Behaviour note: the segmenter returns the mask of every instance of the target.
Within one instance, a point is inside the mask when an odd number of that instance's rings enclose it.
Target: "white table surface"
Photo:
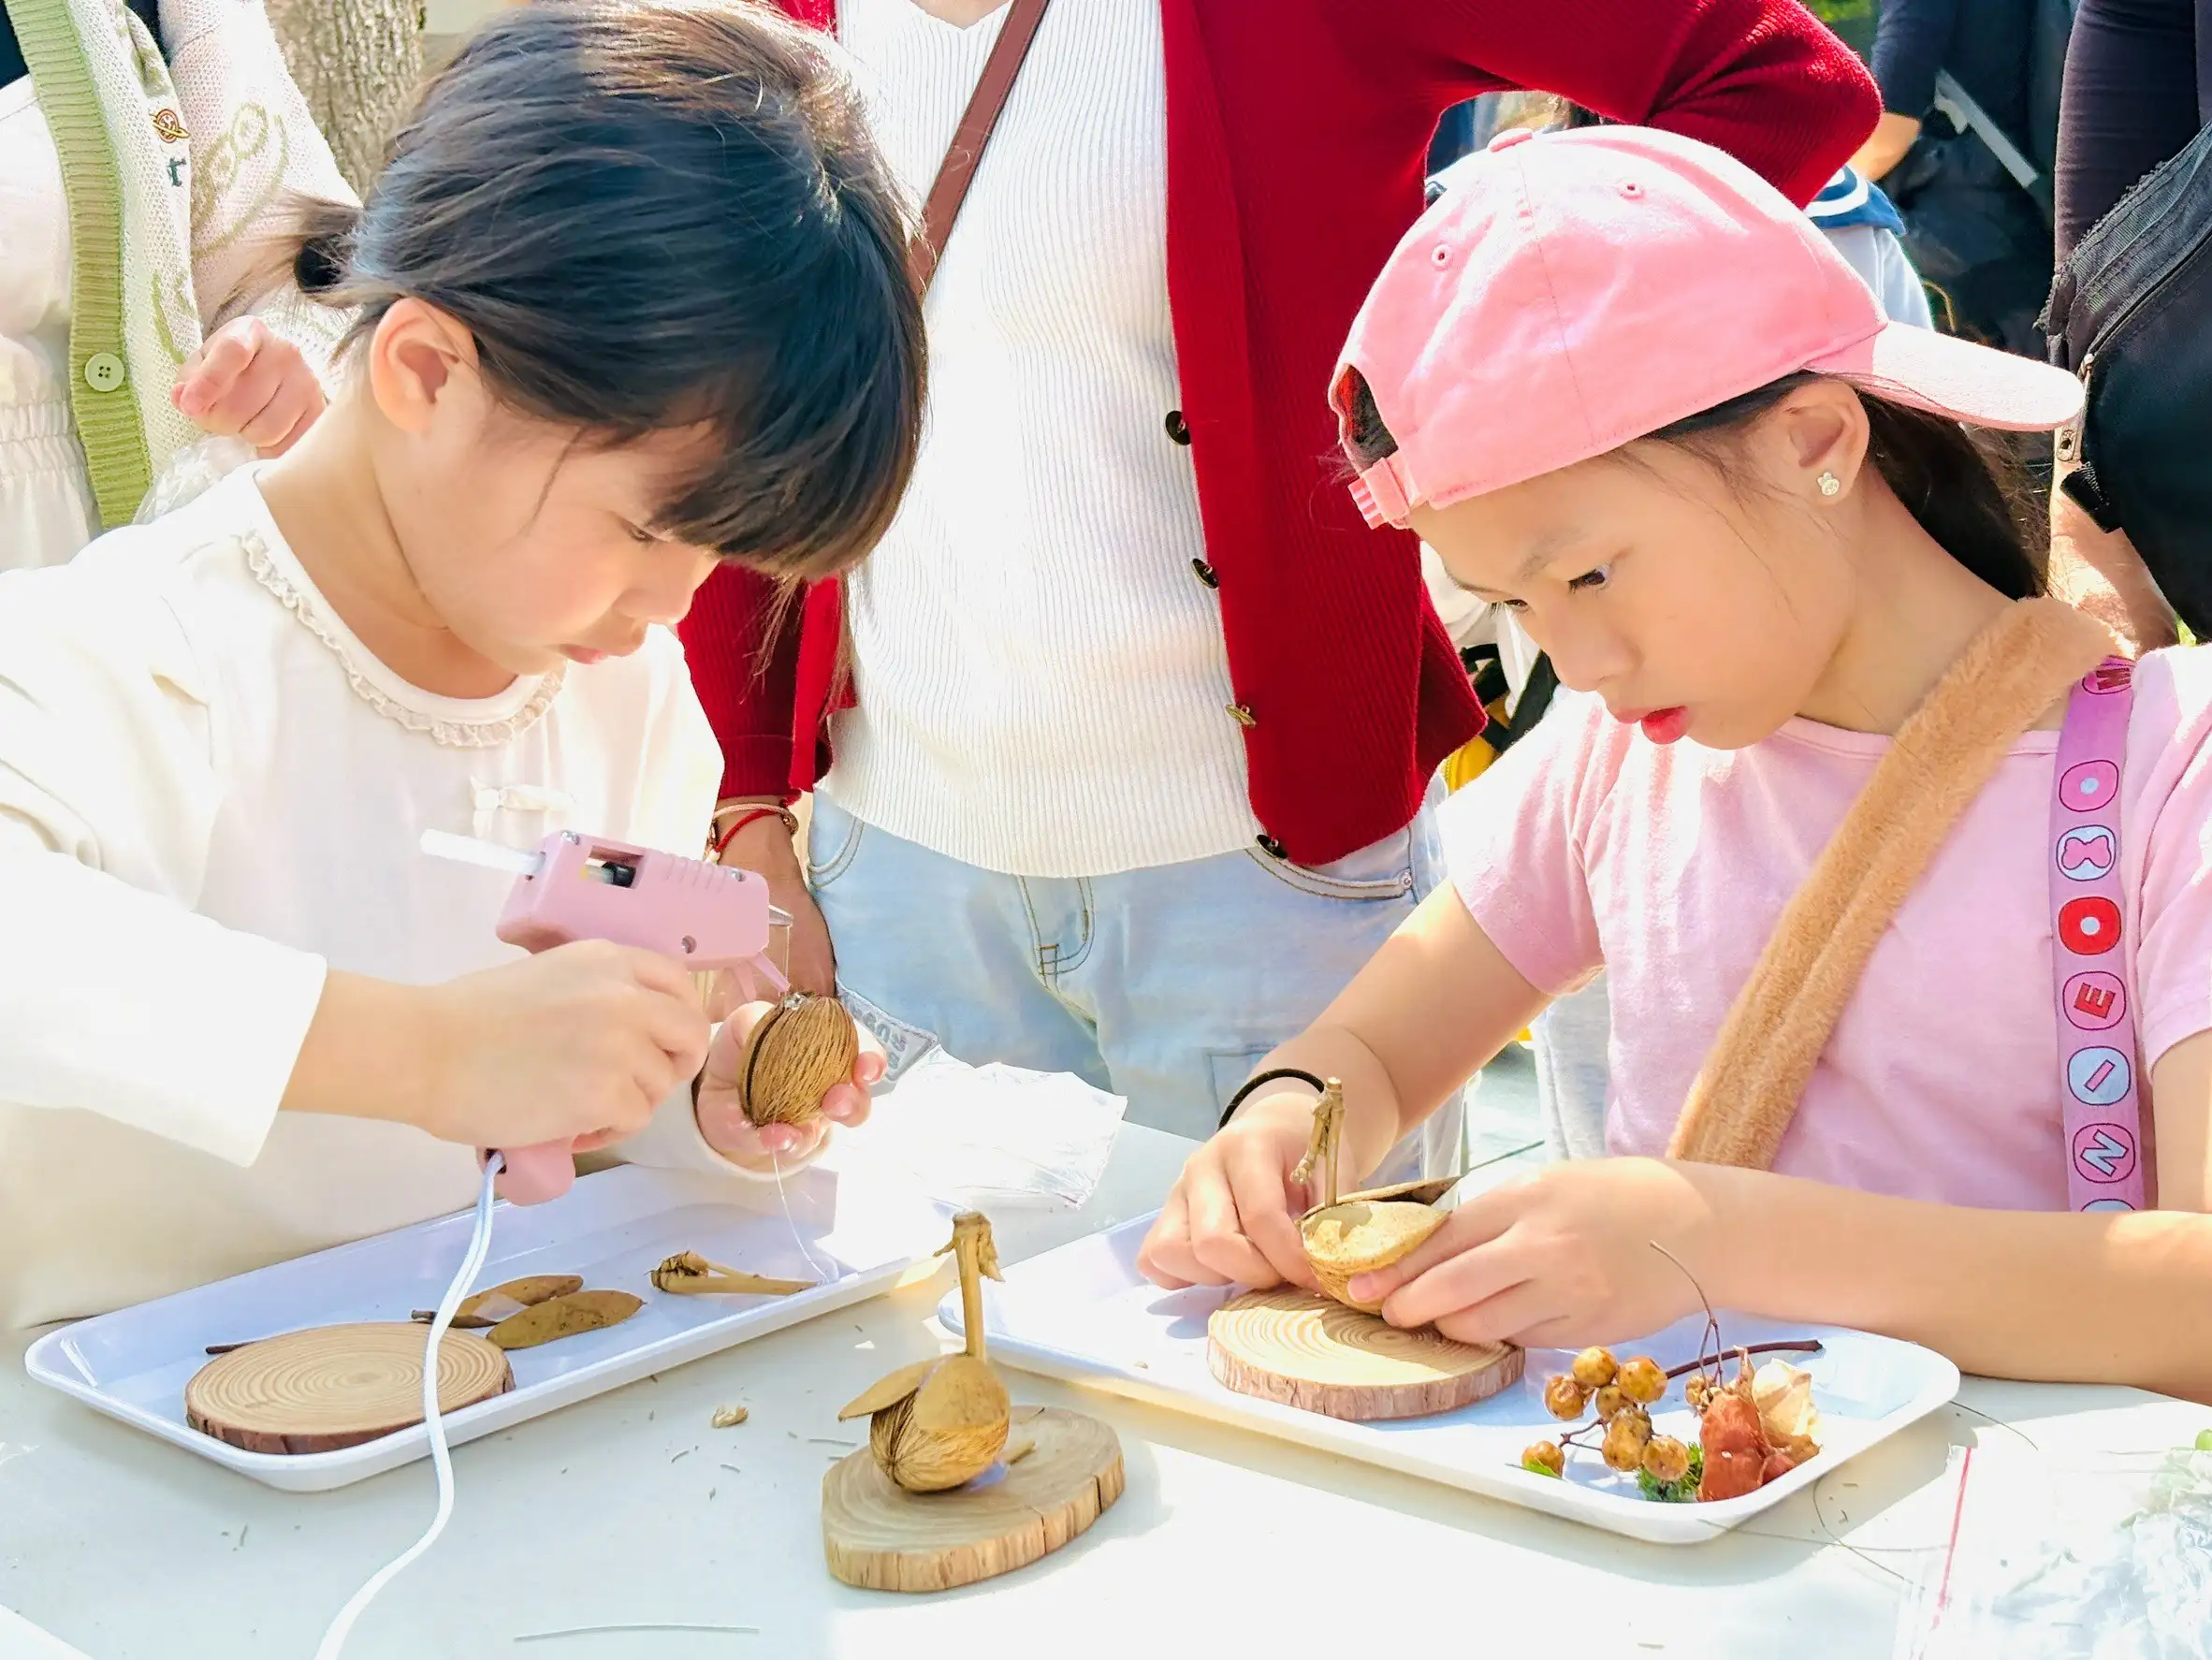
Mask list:
[[[984,1657],[1335,1653],[1393,1624],[1418,1647],[1520,1632],[1577,1655],[1772,1653],[1888,1660],[1905,1551],[1933,1541],[1949,1520],[1940,1483],[1950,1442],[2017,1438],[1962,1407],[1934,1416],[1739,1532],[1695,1548],[1651,1547],[1261,1437],[1009,1372],[1015,1400],[1079,1405],[1114,1424],[1128,1462],[1128,1492],[1084,1539],[1020,1574],[934,1598],[856,1592],[830,1580],[819,1543],[819,1486],[827,1465],[860,1439],[834,1412],[893,1365],[938,1352],[937,1281],[784,1332],[533,1421],[458,1451],[458,1507],[447,1535],[368,1612],[345,1653],[361,1660],[506,1655],[544,1660]],[[328,1619],[359,1581],[419,1533],[433,1502],[427,1462],[327,1494],[279,1494],[95,1415],[24,1376],[17,1338],[0,1373],[0,1603],[96,1660],[308,1658]],[[2131,1391],[1969,1382],[1960,1399],[2059,1454],[2186,1445],[2206,1411]],[[1001,1213],[996,1230],[1007,1262],[1154,1208],[1190,1143],[1126,1127],[1100,1192],[1081,1214]],[[639,1630],[517,1642],[521,1635],[629,1621],[752,1626],[759,1634]],[[0,1660],[66,1655],[0,1617]],[[749,1422],[717,1432],[708,1418],[722,1403],[747,1404]]]

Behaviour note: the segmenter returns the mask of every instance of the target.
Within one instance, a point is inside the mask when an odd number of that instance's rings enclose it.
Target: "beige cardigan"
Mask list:
[[[31,69],[37,105],[59,163],[68,250],[66,369],[44,380],[19,378],[7,394],[11,403],[67,403],[67,429],[81,446],[95,528],[128,523],[166,470],[180,462],[199,434],[169,403],[178,371],[229,295],[241,288],[293,196],[354,200],[285,66],[259,0],[161,0],[162,30],[172,50],[168,65],[121,0],[4,0]],[[345,320],[284,289],[255,308],[323,365]],[[0,522],[0,564],[49,563],[76,550],[36,547],[35,530]],[[78,488],[56,478],[47,488]]]

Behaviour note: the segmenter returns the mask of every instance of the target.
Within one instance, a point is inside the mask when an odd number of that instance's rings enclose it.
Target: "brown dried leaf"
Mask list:
[[[895,1405],[912,1395],[929,1372],[940,1362],[937,1358],[901,1367],[880,1379],[839,1411],[837,1418],[841,1421],[875,1413]]]
[[[552,1298],[502,1319],[487,1333],[490,1342],[510,1352],[614,1325],[632,1318],[643,1304],[643,1300],[628,1292],[592,1289]]]
[[[521,1277],[476,1292],[460,1303],[452,1324],[455,1329],[479,1329],[491,1327],[527,1308],[581,1290],[584,1283],[579,1276],[548,1274]],[[435,1318],[435,1310],[415,1310],[410,1317],[417,1323],[429,1324]]]
[[[910,1427],[920,1434],[982,1430],[997,1425],[1002,1433],[1009,1420],[1011,1403],[1007,1390],[988,1362],[964,1354],[948,1355],[933,1368],[915,1391]]]

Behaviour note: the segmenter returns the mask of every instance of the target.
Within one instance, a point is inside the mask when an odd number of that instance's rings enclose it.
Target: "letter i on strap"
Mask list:
[[[2132,664],[2114,657],[2077,682],[2070,697],[2057,753],[2050,824],[2054,981],[2059,1016],[2059,1051],[2070,1210],[2077,1211],[2142,1210],[2147,1202],[2142,1154],[2138,1045],[2123,948],[2123,897],[2119,875],[2120,779],[2132,697]]]

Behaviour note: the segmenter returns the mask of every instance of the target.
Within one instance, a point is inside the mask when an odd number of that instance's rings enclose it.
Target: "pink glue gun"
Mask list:
[[[766,879],[743,870],[565,831],[546,837],[534,852],[430,830],[421,837],[424,852],[508,872],[517,878],[495,930],[500,939],[534,953],[576,940],[598,939],[658,953],[697,971],[748,968],[779,996],[789,984],[766,955],[772,924],[790,920],[769,903]],[[534,1203],[560,1196],[573,1182],[573,1143],[557,1142],[503,1151],[502,1196],[517,1203]]]

